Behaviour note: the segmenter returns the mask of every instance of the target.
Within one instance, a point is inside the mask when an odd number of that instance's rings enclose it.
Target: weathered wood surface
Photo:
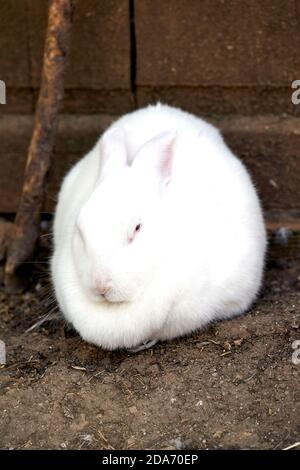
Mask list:
[[[137,99],[140,106],[158,98],[179,105],[198,113],[226,115],[233,113],[237,114],[278,113],[286,112],[300,116],[300,106],[296,107],[291,102],[291,82],[297,78],[300,70],[300,56],[298,52],[300,37],[299,19],[300,11],[295,0],[266,0],[262,2],[258,0],[231,0],[227,1],[211,0],[190,0],[186,2],[179,0],[143,0],[135,2],[136,8],[135,16],[137,45]]]
[[[265,0],[228,1],[210,0],[183,2],[179,0],[135,0],[133,20],[136,36],[136,63],[134,59],[133,39],[130,35],[130,21],[129,0],[77,0],[63,109],[64,113],[54,156],[55,163],[50,175],[49,196],[44,210],[52,210],[57,189],[65,171],[91,147],[110,120],[138,106],[161,100],[220,122],[227,140],[234,150],[246,163],[254,177],[266,209],[294,210],[300,207],[300,145],[299,125],[300,107],[291,103],[291,81],[297,78],[300,68],[299,42],[300,38],[299,19],[300,10],[294,0]],[[26,148],[29,144],[34,110],[38,90],[46,25],[47,2],[43,0],[28,1],[18,0],[0,0],[0,78],[7,81],[7,105],[0,105],[0,213],[15,212],[19,203],[25,160]],[[276,117],[268,118],[270,112]]]
[[[300,209],[300,122],[299,118],[279,118],[269,117],[226,118],[216,123],[222,130],[226,140],[238,156],[245,162],[253,177],[266,210],[277,210],[287,211]],[[54,162],[50,175],[46,201],[43,210],[52,211],[55,205],[55,198],[62,178],[66,171],[92,147],[101,134],[117,116],[105,115],[62,115],[60,120],[57,139],[54,154]],[[0,125],[4,130],[6,138],[0,142],[0,152],[2,164],[0,175],[0,212],[12,213],[17,209],[21,192],[23,173],[26,157],[26,148],[29,142],[33,123],[33,119],[28,116],[1,116]]]
[[[130,78],[130,25],[128,0],[76,0],[69,64],[67,68],[64,106],[65,112],[94,112],[121,113],[133,106]],[[33,113],[38,93],[40,82],[47,22],[48,0],[0,0],[0,78],[6,82],[8,89],[8,99],[5,107],[0,108],[0,113]]]
[[[73,11],[73,0],[52,0],[49,5],[49,13],[42,74],[42,80],[36,112],[33,132],[28,152],[21,198],[16,217],[11,242],[8,249],[5,271],[5,281],[8,288],[10,286],[17,268],[21,264],[32,256],[39,235],[40,225],[40,213],[44,202],[46,175],[49,169],[53,150],[57,127],[59,110],[62,102],[64,87],[64,78],[66,63],[68,58]]]
[[[300,37],[298,0],[244,0],[228,0],[224,2],[217,0],[134,0],[134,17],[130,18],[129,0],[77,0],[70,63],[67,73],[64,112],[121,114],[133,107],[135,102],[141,106],[159,98],[197,113],[206,115],[282,113],[300,116],[300,108],[291,103],[291,82],[298,78],[300,67],[299,43]],[[9,99],[5,108],[1,108],[0,113],[32,113],[39,84],[46,24],[48,1],[0,0],[0,79],[7,81]],[[137,56],[135,62],[133,38],[130,34],[131,19],[134,24]]]

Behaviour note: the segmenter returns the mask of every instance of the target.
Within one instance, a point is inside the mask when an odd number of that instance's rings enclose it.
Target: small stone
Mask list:
[[[231,349],[231,345],[229,341],[225,341],[223,344],[223,347],[225,351],[230,351]]]
[[[154,375],[156,375],[160,373],[160,370],[158,365],[156,364],[151,365],[148,369],[148,372]]]
[[[133,436],[129,438],[128,437],[127,443],[128,447],[131,447],[135,445],[136,441],[134,437]]]
[[[129,409],[130,413],[132,414],[136,414],[138,410],[137,410],[136,406],[131,406]]]
[[[221,436],[222,438],[223,432],[222,430],[218,430],[213,434],[213,438],[215,438],[219,439]]]
[[[177,450],[181,450],[184,449],[185,446],[183,441],[182,441],[181,437],[177,437],[177,438],[171,440],[170,443],[172,445],[174,445]]]

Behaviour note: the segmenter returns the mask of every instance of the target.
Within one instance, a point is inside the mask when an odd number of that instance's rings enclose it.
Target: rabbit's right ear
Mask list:
[[[154,172],[155,175],[158,182],[162,188],[166,188],[172,177],[172,172],[174,156],[174,146],[177,136],[177,132],[174,128],[170,130],[162,133],[154,137],[148,141],[139,149],[133,162],[133,168],[142,168],[146,171]]]
[[[100,179],[102,179],[109,174],[127,165],[128,163],[126,144],[126,138],[124,129],[120,127],[114,127],[104,133],[101,140],[101,168]]]

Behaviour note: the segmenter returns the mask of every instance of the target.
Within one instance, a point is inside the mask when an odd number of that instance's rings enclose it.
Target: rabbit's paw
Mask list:
[[[154,339],[142,343],[138,346],[135,348],[131,348],[126,350],[131,353],[136,353],[143,350],[148,349],[155,345],[158,341],[158,339]]]

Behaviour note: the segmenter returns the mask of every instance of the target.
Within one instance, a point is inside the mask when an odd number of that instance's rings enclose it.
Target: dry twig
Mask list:
[[[8,251],[5,269],[5,283],[8,290],[13,290],[16,285],[16,271],[19,266],[33,256],[40,229],[40,213],[44,202],[45,184],[46,175],[50,167],[51,159],[58,122],[58,115],[63,96],[64,86],[64,74],[69,50],[73,8],[71,0],[51,0],[49,9],[48,24],[45,47],[41,86],[36,111],[34,129],[28,153],[21,199],[17,213],[11,242]]]

